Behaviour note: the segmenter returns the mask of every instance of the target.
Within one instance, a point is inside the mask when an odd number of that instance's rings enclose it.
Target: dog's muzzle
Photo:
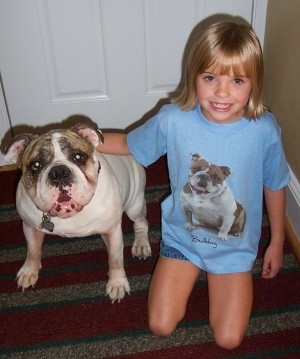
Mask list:
[[[74,180],[73,175],[71,171],[67,166],[63,165],[57,165],[52,168],[49,173],[48,176],[50,180],[50,184],[56,187],[61,188],[65,187],[66,186],[70,186]]]

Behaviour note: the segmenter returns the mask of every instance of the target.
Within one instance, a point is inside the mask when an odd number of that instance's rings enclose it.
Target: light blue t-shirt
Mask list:
[[[274,191],[284,188],[290,181],[289,171],[282,146],[279,126],[271,113],[265,112],[261,118],[251,121],[245,118],[231,124],[216,124],[205,119],[198,106],[189,111],[183,111],[175,105],[164,105],[156,116],[128,134],[128,145],[133,156],[146,167],[163,155],[167,154],[171,193],[162,203],[162,240],[168,245],[177,249],[198,267],[211,273],[231,273],[251,270],[256,257],[261,230],[263,195],[263,185]]]

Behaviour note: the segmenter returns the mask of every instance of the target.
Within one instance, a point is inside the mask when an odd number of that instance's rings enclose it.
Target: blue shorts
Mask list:
[[[181,260],[189,261],[189,259],[183,255],[180,251],[172,247],[165,244],[163,240],[161,240],[160,245],[160,256],[170,258]]]

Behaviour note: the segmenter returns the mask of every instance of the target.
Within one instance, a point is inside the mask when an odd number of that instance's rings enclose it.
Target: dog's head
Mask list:
[[[99,130],[90,126],[78,124],[70,129],[62,130],[54,130],[47,132],[40,136],[29,134],[22,134],[14,137],[6,148],[5,157],[6,161],[10,163],[18,163],[22,171],[22,176],[21,181],[27,193],[38,209],[54,217],[68,218],[81,211],[84,206],[89,203],[94,193],[96,187],[98,174],[100,165],[95,155],[95,147],[103,141],[103,136]]]
[[[191,164],[189,172],[189,184],[191,189],[194,194],[199,195],[210,195],[219,194],[221,189],[224,185],[225,180],[231,173],[230,167],[224,166],[219,166],[211,163],[202,158],[200,154],[194,153],[192,156]]]

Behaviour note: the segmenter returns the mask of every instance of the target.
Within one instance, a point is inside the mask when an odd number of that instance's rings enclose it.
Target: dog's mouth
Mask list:
[[[198,194],[205,194],[209,193],[206,188],[198,185],[191,185],[192,188],[194,192],[196,192]]]
[[[77,203],[65,192],[61,192],[58,197],[56,201],[48,213],[53,217],[68,218],[73,216],[74,215],[78,212],[82,210],[83,206],[78,203]]]
[[[58,204],[59,203],[72,201],[72,198],[66,193],[61,193],[57,199]]]

